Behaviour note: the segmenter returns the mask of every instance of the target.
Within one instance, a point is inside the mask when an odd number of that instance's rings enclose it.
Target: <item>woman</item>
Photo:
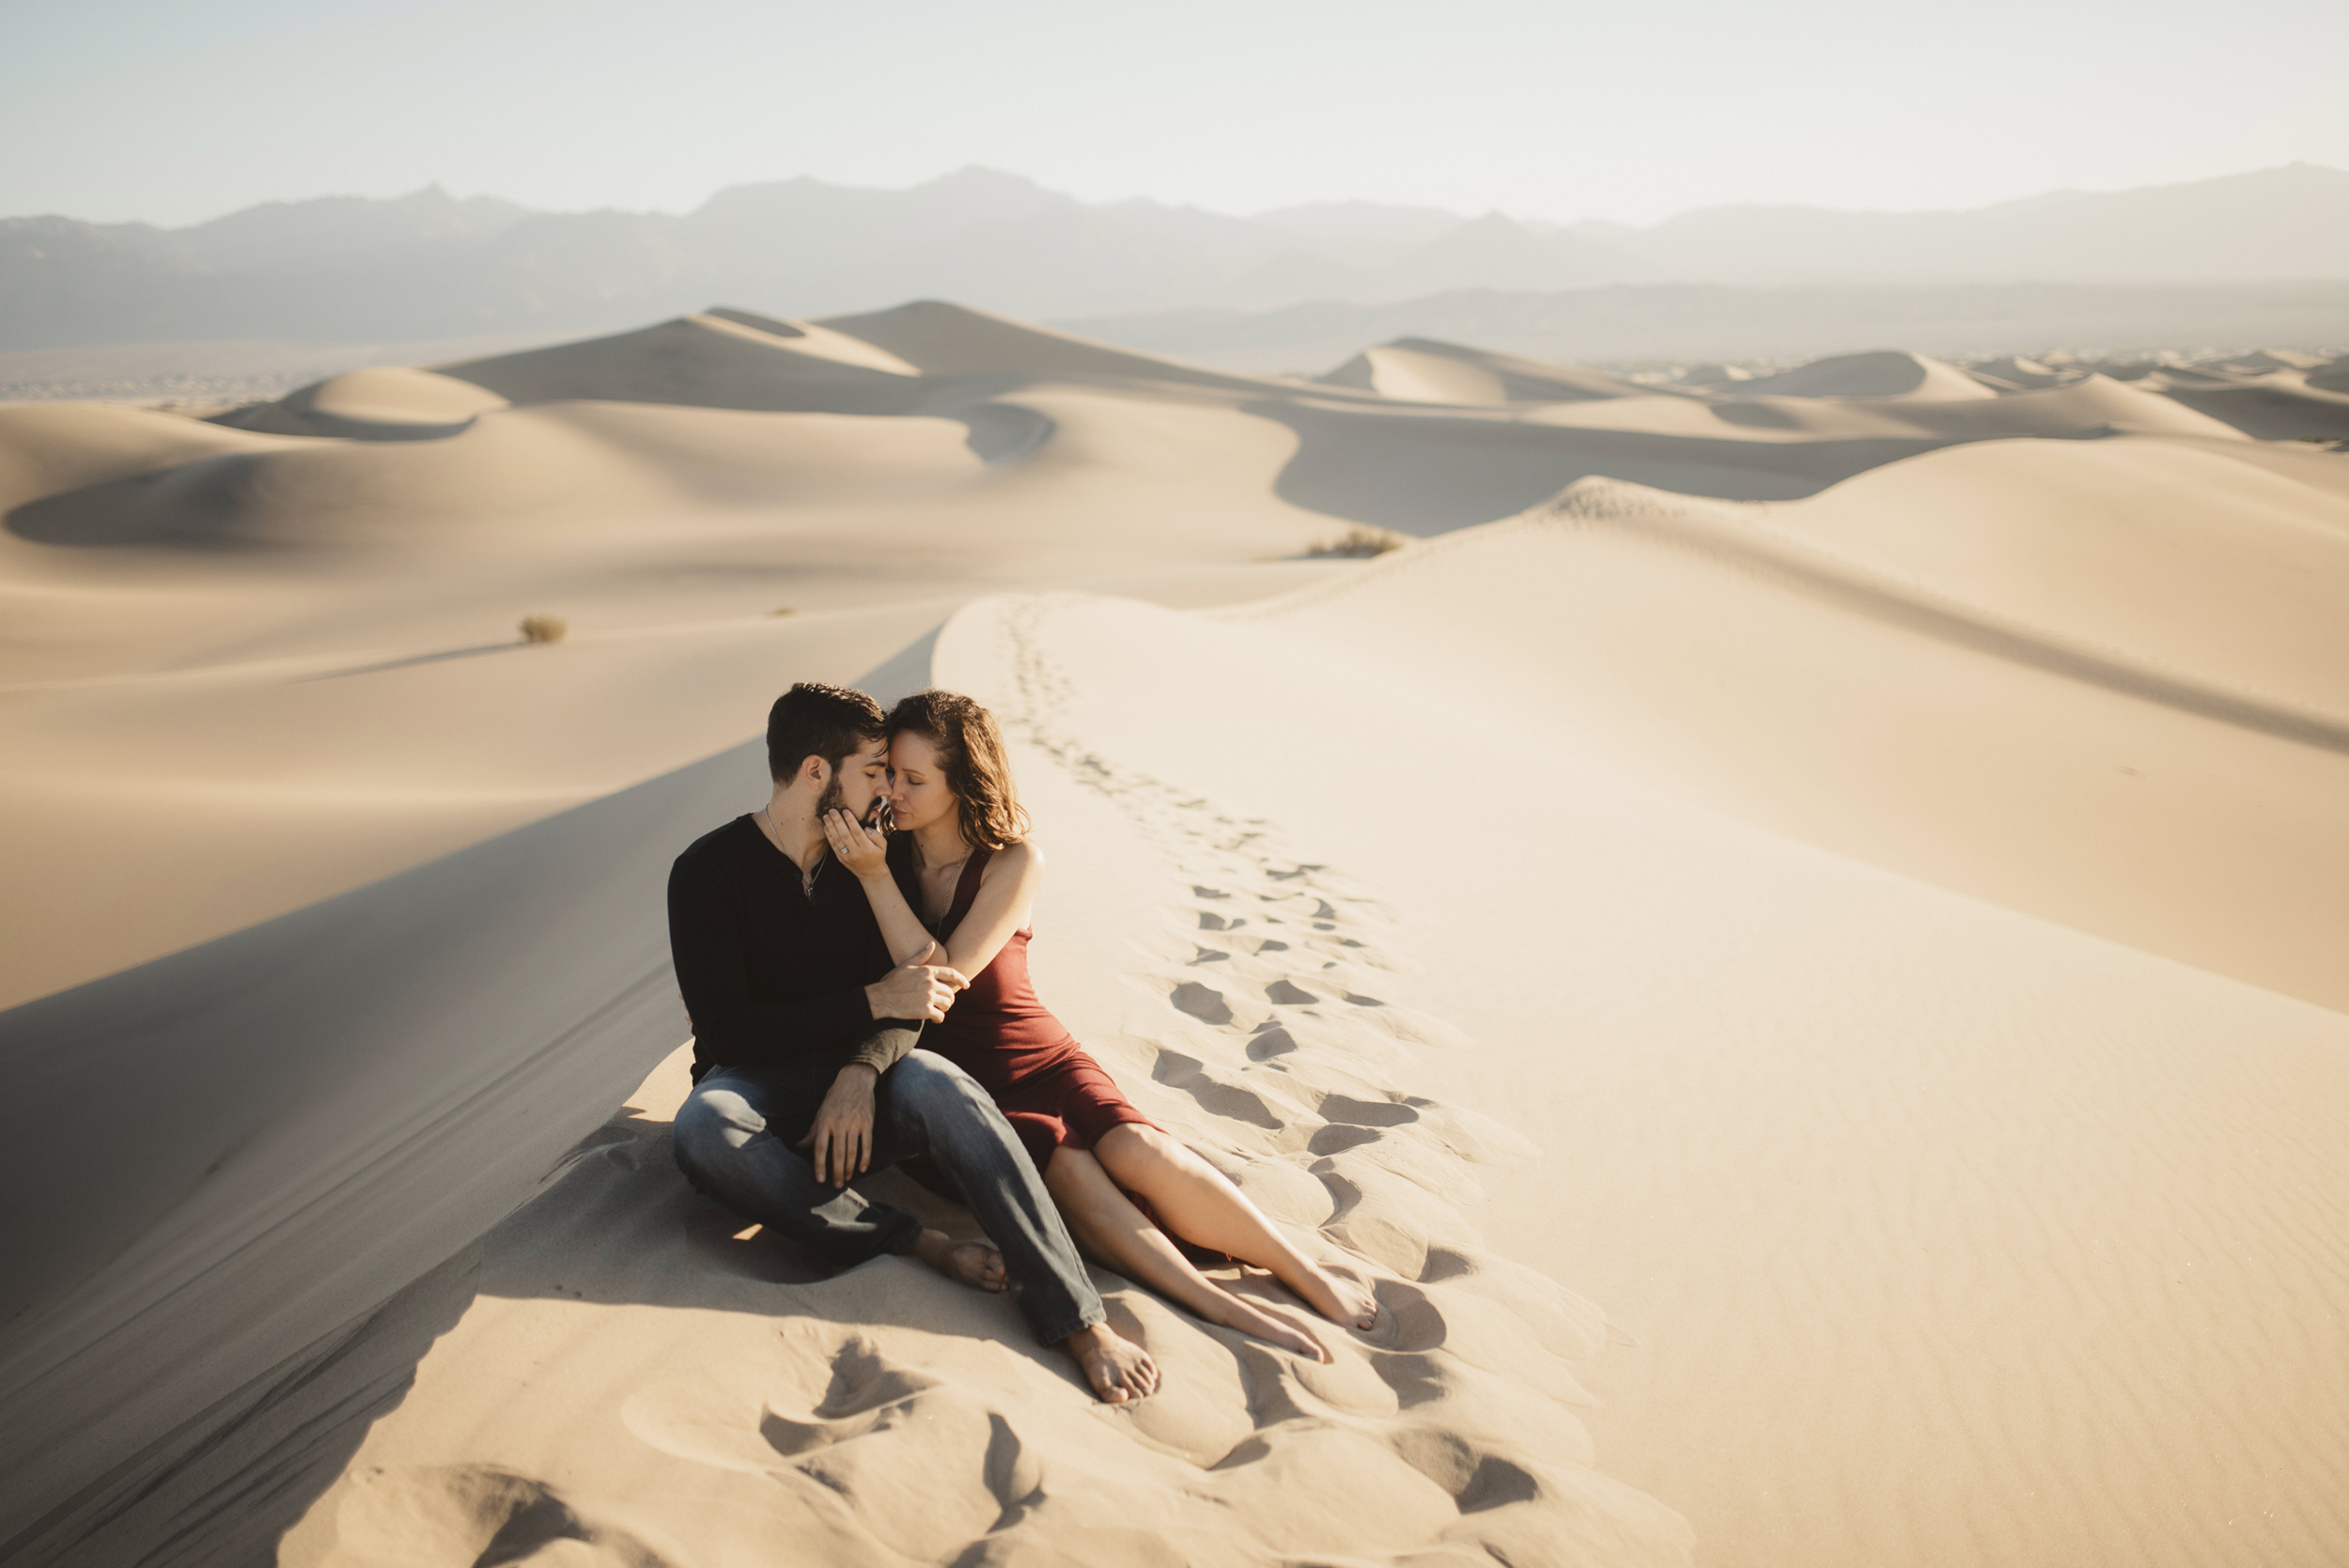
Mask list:
[[[1222,1174],[1143,1115],[1037,999],[1029,977],[1030,914],[1044,867],[1014,793],[1000,731],[981,704],[935,690],[902,699],[888,716],[894,837],[868,831],[843,811],[825,819],[834,856],[860,878],[893,955],[908,963],[939,942],[945,963],[971,979],[942,1022],[926,1025],[919,1044],[957,1063],[994,1096],[1034,1159],[1077,1240],[1106,1264],[1205,1318],[1327,1362],[1330,1357],[1313,1337],[1252,1305],[1205,1277],[1168,1234],[1268,1270],[1327,1319],[1361,1330],[1376,1326],[1377,1301],[1363,1286],[1332,1276],[1303,1256]]]

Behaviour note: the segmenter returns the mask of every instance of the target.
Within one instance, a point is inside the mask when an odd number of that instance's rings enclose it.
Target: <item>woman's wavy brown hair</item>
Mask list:
[[[960,831],[972,846],[998,852],[1024,840],[1032,826],[1028,815],[1018,800],[1003,737],[989,711],[974,700],[955,692],[928,690],[900,699],[886,716],[886,732],[891,742],[901,733],[918,734],[929,742],[940,758],[948,788],[957,797]]]

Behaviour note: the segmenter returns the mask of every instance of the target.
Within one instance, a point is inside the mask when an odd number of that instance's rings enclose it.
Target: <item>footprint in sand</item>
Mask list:
[[[1197,982],[1183,982],[1170,994],[1170,1001],[1176,1009],[1211,1025],[1221,1026],[1233,1022],[1234,1014],[1221,993]]]
[[[1287,1029],[1268,1020],[1248,1040],[1245,1052],[1252,1062],[1268,1063],[1280,1056],[1295,1051],[1299,1045]]]

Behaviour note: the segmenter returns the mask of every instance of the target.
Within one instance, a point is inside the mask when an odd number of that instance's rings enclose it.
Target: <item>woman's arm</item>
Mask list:
[[[823,825],[833,854],[860,880],[894,963],[905,965],[924,960],[924,953],[934,943],[931,935],[905,899],[888,867],[885,835],[863,828],[842,811],[825,815]],[[942,951],[927,961],[940,965],[947,963]]]
[[[927,961],[970,977],[984,970],[1026,919],[1043,875],[1042,856],[1032,841],[1017,844],[990,857],[982,871],[981,883],[972,904],[940,954]],[[915,962],[932,939],[907,902],[887,867],[885,837],[862,827],[841,812],[825,818],[825,829],[836,858],[859,877],[894,958],[900,964]]]
[[[948,939],[943,961],[966,976],[983,971],[1027,919],[1043,875],[1042,855],[1032,841],[1025,841],[994,854],[983,867],[980,886],[972,907]]]

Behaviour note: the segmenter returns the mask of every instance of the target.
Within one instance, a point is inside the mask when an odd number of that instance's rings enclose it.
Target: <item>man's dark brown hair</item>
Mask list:
[[[942,768],[947,787],[957,797],[959,827],[966,842],[977,847],[999,851],[1023,840],[1030,829],[1029,817],[1016,797],[1006,750],[998,725],[987,708],[968,696],[931,689],[901,699],[887,716],[887,733],[891,738],[908,731],[928,739]]]
[[[770,778],[779,784],[792,779],[811,754],[819,757],[836,773],[844,757],[884,734],[884,714],[875,699],[863,691],[819,683],[796,683],[772,705],[768,721],[767,742]]]

